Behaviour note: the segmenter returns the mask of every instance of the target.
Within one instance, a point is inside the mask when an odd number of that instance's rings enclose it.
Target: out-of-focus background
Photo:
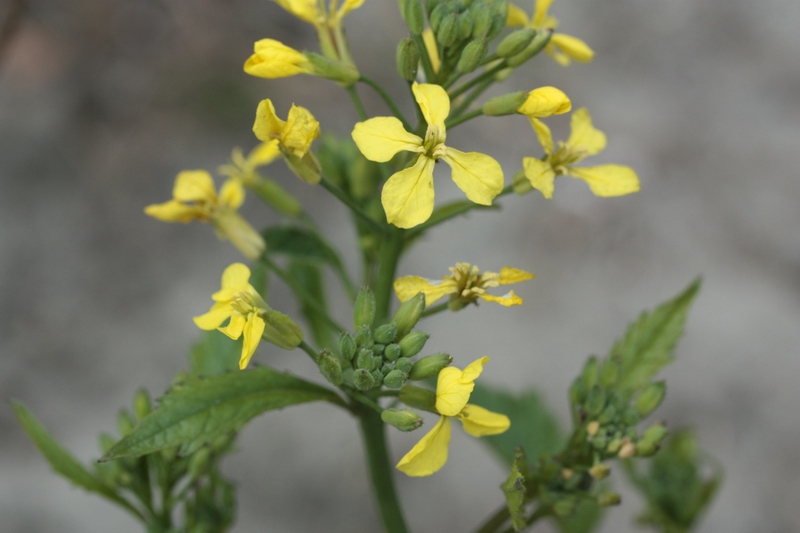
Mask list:
[[[699,274],[705,278],[674,365],[665,372],[670,392],[659,414],[673,427],[690,426],[727,471],[723,489],[699,530],[782,533],[800,530],[800,226],[797,154],[800,147],[800,3],[784,0],[607,0],[600,2],[557,0],[551,9],[564,33],[580,36],[597,51],[594,63],[562,68],[543,54],[507,81],[505,91],[553,85],[565,90],[576,106],[589,106],[596,126],[608,133],[608,148],[592,162],[630,164],[641,176],[642,192],[625,198],[598,199],[579,181],[559,178],[552,202],[537,195],[503,198],[503,213],[478,213],[447,225],[414,247],[399,272],[439,278],[454,261],[468,261],[493,271],[507,264],[537,272],[537,279],[517,288],[526,304],[513,310],[486,305],[431,321],[429,349],[452,352],[459,367],[484,354],[493,356],[481,380],[521,390],[534,385],[563,420],[567,414],[566,388],[588,354],[605,352],[638,312],[672,296]],[[169,198],[175,174],[185,168],[216,169],[237,145],[248,149],[256,143],[250,130],[258,101],[269,96],[282,116],[293,102],[310,108],[326,131],[348,134],[357,118],[344,92],[335,84],[308,77],[264,81],[244,75],[241,67],[256,40],[269,36],[297,48],[315,49],[313,29],[266,0],[74,0],[70,2],[2,0],[0,21],[10,20],[0,44],[0,388],[3,398],[22,399],[65,445],[84,461],[98,458],[96,433],[114,430],[117,409],[127,405],[139,385],[159,395],[186,364],[187,347],[199,336],[190,318],[206,310],[223,268],[241,257],[205,225],[167,225],[143,216],[142,206]],[[344,532],[378,530],[355,424],[330,407],[303,406],[261,416],[244,431],[224,470],[239,482],[239,531]],[[7,405],[0,407],[0,530],[11,532],[137,532],[127,515],[55,477],[24,435]],[[402,498],[415,531],[465,532],[498,504],[503,471],[475,440],[455,433],[448,465],[434,477],[398,480]],[[405,87],[394,75],[394,46],[405,35],[394,1],[370,1],[347,17],[347,27],[358,66],[409,106]],[[491,153],[513,175],[524,156],[541,154],[524,117],[477,120],[447,136],[454,147]],[[347,248],[353,239],[345,211],[322,191],[298,181],[278,162],[267,171],[305,201],[336,243]],[[603,532],[635,531],[631,519],[643,504],[626,490],[623,506],[608,513]],[[256,359],[318,378],[302,355],[263,346]],[[280,222],[250,199],[243,212],[258,225]],[[436,181],[437,200],[462,197],[444,172]],[[419,436],[392,433],[393,456],[398,459]],[[294,312],[286,291],[275,283],[273,305]],[[369,91],[361,89],[372,115],[387,114]],[[556,134],[567,134],[567,118],[552,120]]]

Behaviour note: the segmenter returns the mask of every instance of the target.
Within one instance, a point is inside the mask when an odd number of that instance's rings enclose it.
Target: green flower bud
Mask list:
[[[408,406],[438,414],[435,407],[436,401],[436,395],[434,391],[407,384],[400,390],[399,400]]]
[[[188,472],[191,479],[195,480],[202,476],[206,471],[210,461],[211,455],[211,450],[206,445],[199,450],[189,459]]]
[[[388,408],[381,413],[381,419],[386,423],[393,426],[398,429],[405,432],[412,431],[421,427],[423,420],[417,413],[412,410]]]
[[[416,295],[402,304],[398,309],[392,320],[396,324],[397,332],[397,338],[402,339],[407,335],[416,324],[425,308],[425,295],[421,292]]]
[[[384,363],[381,367],[381,372],[383,376],[385,376],[390,372],[395,369],[394,364],[388,363]]]
[[[487,116],[502,116],[516,113],[516,110],[526,101],[528,94],[526,91],[519,91],[493,98],[487,101],[482,107],[483,114]],[[525,182],[529,181],[525,177]]]
[[[364,369],[368,371],[372,371],[376,368],[374,362],[375,358],[371,350],[372,349],[363,348],[358,350],[356,357],[356,368],[360,369]]]
[[[128,435],[132,431],[136,424],[136,423],[132,416],[127,411],[123,410],[118,414],[117,425],[120,437],[124,437]]]
[[[577,501],[575,497],[570,496],[566,496],[553,504],[552,508],[556,516],[563,517],[568,517],[574,513],[577,506]]]
[[[313,67],[313,74],[336,82],[344,87],[348,87],[354,84],[360,78],[360,74],[354,65],[338,61],[313,52],[304,52],[306,59],[310,62]]]
[[[265,327],[263,334],[263,338],[279,347],[289,350],[296,348],[304,339],[304,334],[302,329],[290,318],[287,315],[271,309],[264,311]]]
[[[642,440],[652,441],[653,442],[658,443],[662,442],[664,438],[668,435],[668,431],[664,424],[659,422],[652,425],[647,428],[644,432],[642,436]]]
[[[357,389],[361,391],[367,391],[373,388],[375,384],[375,379],[371,373],[371,372],[365,369],[359,369],[354,372],[353,378],[354,384]]]
[[[537,54],[548,44],[553,33],[553,29],[544,29],[546,30],[539,31],[526,48],[521,52],[506,59],[507,64],[511,67],[516,67],[524,63]]]
[[[468,43],[464,48],[457,64],[456,69],[460,72],[464,74],[472,72],[480,66],[481,62],[485,57],[488,50],[488,46],[486,40],[482,38],[477,38]]]
[[[424,29],[425,21],[425,11],[422,0],[401,0],[401,14],[410,32],[414,35],[420,35]]]
[[[583,382],[587,390],[593,387],[597,384],[599,376],[599,363],[596,356],[591,356],[587,361],[584,366],[582,373]]]
[[[383,383],[387,388],[392,389],[400,389],[405,384],[408,379],[408,374],[397,369],[396,369],[389,372],[383,379]]]
[[[441,22],[446,15],[449,14],[449,9],[446,2],[442,2],[432,8],[429,17],[429,24],[435,35],[438,32]]]
[[[620,438],[615,438],[610,441],[606,449],[610,453],[615,454],[619,451],[623,444],[623,440]]]
[[[416,331],[406,334],[399,342],[399,346],[403,357],[412,357],[418,354],[423,348],[430,335],[420,331]]]
[[[594,448],[598,450],[602,450],[607,448],[608,444],[608,437],[604,434],[600,433],[589,439],[589,441]]]
[[[456,13],[448,13],[442,20],[436,33],[436,41],[444,47],[449,47],[456,43],[458,36],[458,17]]]
[[[590,476],[596,480],[600,480],[605,479],[609,475],[611,470],[609,465],[605,463],[598,463],[590,468],[588,472]]]
[[[501,15],[494,15],[491,20],[491,24],[489,29],[486,33],[486,38],[490,40],[497,36],[505,27],[505,22],[508,18]]]
[[[515,193],[519,195],[523,195],[528,193],[532,191],[533,187],[530,182],[525,175],[524,170],[520,170],[512,177],[512,186]]]
[[[619,505],[621,502],[621,496],[616,493],[604,493],[597,496],[596,502],[601,507],[606,507]]]
[[[622,419],[624,424],[628,426],[634,426],[640,422],[641,416],[637,410],[633,408],[627,408],[623,413]]]
[[[612,404],[608,404],[599,416],[597,420],[601,425],[605,425],[609,424],[614,421],[617,415],[617,408]]]
[[[579,377],[575,378],[572,384],[569,389],[569,396],[570,404],[574,407],[583,404],[585,400],[586,396],[586,390],[582,379],[579,375]]]
[[[397,328],[395,323],[387,323],[389,324],[384,324],[375,329],[373,336],[376,343],[387,344],[391,343],[394,340],[397,333]]]
[[[372,331],[370,327],[366,325],[362,325],[356,330],[355,341],[358,347],[367,347],[371,348],[374,343],[372,336]]]
[[[600,382],[603,387],[610,388],[617,383],[619,375],[620,367],[615,361],[606,361],[602,366],[600,374]]]
[[[463,41],[469,39],[471,36],[473,27],[473,23],[471,15],[468,11],[464,11],[458,15],[457,21],[458,29],[458,36],[459,40]]]
[[[400,357],[395,363],[395,368],[409,374],[414,364],[410,359],[404,357]]]
[[[394,343],[386,346],[384,350],[384,357],[390,361],[394,361],[400,357],[402,353],[401,345]]]
[[[284,159],[287,165],[294,174],[302,180],[313,185],[319,183],[321,179],[321,167],[315,155],[311,152],[306,153],[301,159],[287,151],[283,152]]]
[[[371,349],[374,355],[377,356],[382,356],[384,351],[385,345],[383,344],[374,344]]]
[[[348,332],[342,332],[339,337],[339,348],[342,358],[346,361],[351,361],[355,354],[357,346],[355,340],[352,335]]]
[[[407,81],[415,81],[420,59],[420,54],[416,44],[411,37],[407,37],[400,41],[396,50],[396,65],[397,71],[401,78]]]
[[[529,45],[537,33],[534,29],[526,28],[524,29],[516,30],[504,38],[497,46],[495,50],[496,55],[500,57],[505,58],[512,56],[521,52]]]
[[[426,7],[427,13],[429,17],[435,8],[442,4],[443,0],[427,0],[426,3]]]
[[[646,440],[642,440],[637,443],[636,448],[636,457],[650,457],[654,455],[659,450],[660,446],[656,442]]]
[[[276,182],[273,180],[261,177],[248,186],[255,194],[276,211],[283,215],[293,217],[299,215],[302,211],[302,206],[298,200]]]
[[[358,293],[355,301],[353,319],[354,328],[357,332],[363,326],[367,326],[371,327],[374,320],[376,303],[373,292],[364,286]],[[358,333],[356,339],[358,342]]]
[[[585,405],[586,410],[588,415],[593,418],[600,414],[605,407],[607,396],[605,391],[598,386],[594,386],[589,391]]]
[[[318,360],[318,365],[321,373],[329,382],[335,386],[341,385],[343,381],[342,367],[339,358],[330,353],[328,349],[323,349]]]
[[[372,375],[374,381],[375,387],[379,386],[383,382],[384,376],[381,372],[379,368],[377,366],[381,363],[378,363],[378,364],[374,370],[369,373]]]
[[[481,37],[485,37],[491,27],[492,15],[490,8],[482,2],[476,2],[470,7],[470,11],[472,14],[473,25],[472,32],[472,36],[476,38]]]
[[[438,376],[440,371],[451,364],[453,359],[449,354],[441,353],[427,356],[421,359],[414,364],[409,374],[409,379],[416,380],[426,379],[430,377]]]
[[[141,420],[151,412],[152,408],[151,400],[148,393],[145,389],[139,389],[134,397],[133,410],[137,420]]]
[[[634,408],[643,418],[650,414],[660,405],[664,398],[666,393],[666,385],[664,381],[650,383],[638,397],[634,404]]]

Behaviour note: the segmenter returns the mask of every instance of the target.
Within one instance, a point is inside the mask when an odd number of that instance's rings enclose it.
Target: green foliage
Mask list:
[[[211,376],[221,374],[238,369],[239,360],[242,348],[242,338],[233,340],[216,330],[202,332],[201,339],[192,346],[190,353],[190,364],[192,376]]]
[[[332,391],[288,374],[277,372],[267,367],[260,367],[253,370],[213,376],[206,378],[191,378],[184,382],[176,384],[160,401],[160,405],[149,415],[128,435],[106,452],[101,460],[109,460],[124,457],[135,457],[171,447],[179,447],[181,453],[192,453],[208,442],[228,432],[239,429],[244,423],[264,412],[296,404],[322,400],[343,406],[340,396]]]
[[[523,449],[520,447],[515,450],[515,457],[512,463],[511,472],[508,478],[500,487],[503,492],[508,506],[510,518],[515,531],[521,531],[525,526],[525,515],[524,511],[525,503],[525,481],[527,473],[527,459]]]
[[[289,273],[296,283],[305,288],[310,297],[314,299],[316,305],[312,306],[305,302],[301,302],[301,312],[310,328],[314,340],[318,346],[332,346],[333,340],[333,332],[327,317],[329,313],[327,311],[328,307],[324,282],[320,268],[316,265],[295,260],[290,262]]]
[[[336,253],[317,233],[294,226],[281,226],[267,229],[262,234],[267,244],[268,253],[274,255],[282,254],[299,261],[305,261],[313,263],[327,262],[333,265],[340,264]]]

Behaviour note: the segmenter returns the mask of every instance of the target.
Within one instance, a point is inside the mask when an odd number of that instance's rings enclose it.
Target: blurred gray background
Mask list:
[[[800,132],[800,3],[790,0],[607,0],[600,2],[557,0],[552,9],[564,33],[580,36],[597,51],[594,63],[562,68],[543,54],[513,76],[502,91],[555,85],[591,112],[596,126],[608,133],[608,149],[588,164],[617,163],[632,165],[642,178],[642,192],[622,199],[598,199],[578,180],[558,179],[552,202],[533,195],[504,198],[502,214],[477,213],[442,228],[417,245],[400,266],[400,273],[440,278],[455,261],[468,261],[494,271],[506,264],[534,271],[538,278],[514,289],[526,299],[524,307],[508,309],[486,305],[429,322],[430,349],[450,351],[460,367],[481,355],[493,356],[481,380],[521,390],[534,385],[564,421],[567,415],[566,388],[588,354],[605,352],[638,312],[672,296],[699,274],[705,278],[675,364],[665,372],[670,392],[658,415],[674,427],[690,426],[726,468],[725,486],[699,529],[731,533],[800,531],[800,352],[800,183],[797,168]],[[0,310],[0,388],[3,397],[23,400],[64,444],[84,461],[98,458],[96,433],[114,429],[117,409],[128,404],[139,385],[159,395],[186,364],[187,348],[199,335],[190,318],[206,310],[223,268],[240,257],[205,224],[169,225],[144,217],[142,206],[169,198],[175,174],[185,168],[217,169],[234,146],[253,147],[251,127],[257,101],[270,96],[283,116],[293,102],[311,108],[325,130],[347,135],[357,119],[347,96],[334,84],[308,77],[264,81],[244,75],[241,66],[258,38],[272,37],[297,48],[315,49],[313,29],[266,0],[74,0],[69,2],[2,0],[0,21],[22,6],[9,40],[0,41]],[[330,407],[304,406],[265,415],[248,426],[224,468],[240,485],[239,531],[344,532],[378,530],[355,423]],[[0,411],[0,530],[11,532],[136,532],[127,514],[55,477],[22,433],[6,403]],[[398,478],[401,495],[414,531],[466,532],[499,503],[503,469],[484,454],[479,442],[455,430],[448,466],[429,479]],[[382,83],[409,109],[406,91],[394,75],[394,45],[404,34],[394,1],[371,0],[346,19],[354,55],[362,71]],[[509,180],[523,156],[541,154],[523,117],[476,120],[448,135],[448,145],[490,153],[503,164]],[[306,202],[337,244],[349,248],[353,239],[345,211],[318,189],[299,182],[278,162],[267,171]],[[319,379],[303,355],[264,345],[255,360]],[[608,513],[602,532],[635,531],[631,518],[642,504],[626,491],[623,506]],[[443,171],[436,180],[437,201],[463,197]],[[243,212],[257,225],[280,222],[250,199]],[[398,459],[420,436],[392,433],[393,456]],[[270,303],[292,314],[296,308],[277,282]],[[373,115],[388,114],[368,90],[359,89]],[[567,134],[567,118],[553,120],[555,135]]]

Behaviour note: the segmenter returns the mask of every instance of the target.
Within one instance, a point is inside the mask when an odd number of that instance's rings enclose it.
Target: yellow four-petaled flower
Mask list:
[[[481,373],[484,365],[489,361],[489,357],[483,357],[468,365],[463,371],[454,367],[445,368],[439,372],[436,393],[436,409],[441,416],[437,424],[397,463],[396,468],[407,475],[416,477],[430,475],[436,472],[446,463],[451,432],[451,417],[461,421],[466,432],[472,436],[479,437],[503,433],[511,426],[508,417],[468,403],[471,394],[474,388],[474,383]]]
[[[271,142],[279,148],[291,170],[304,181],[314,184],[321,180],[320,166],[310,149],[313,141],[320,136],[320,125],[308,109],[293,104],[285,121],[279,118],[270,99],[265,99],[260,102],[257,109],[253,131],[258,139],[265,142]]]
[[[573,60],[580,62],[588,62],[592,60],[594,53],[585,42],[578,38],[560,33],[553,33],[544,50],[560,64],[566,66]],[[528,19],[526,12],[510,2],[508,8],[507,26],[514,26],[529,27],[536,30],[555,29],[558,25],[558,21],[547,13],[552,0],[535,0],[534,10],[532,19]]]

